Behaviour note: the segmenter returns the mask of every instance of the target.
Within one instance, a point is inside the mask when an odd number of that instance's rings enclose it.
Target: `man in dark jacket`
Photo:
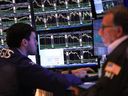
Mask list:
[[[96,84],[87,91],[81,96],[128,96],[128,9],[123,6],[118,6],[116,7],[111,9],[106,12],[104,16],[102,21],[102,25],[100,29],[99,30],[99,34],[102,38],[103,41],[106,46],[108,46],[108,53],[107,59],[104,64],[103,66],[102,75],[100,79],[98,80]]]
[[[16,91],[17,93],[17,86],[16,71],[15,67],[12,63],[11,65],[11,61],[10,63],[6,63],[8,62],[4,60],[4,62],[1,58],[0,60],[0,96],[16,96],[15,93]],[[2,54],[1,56],[3,56]]]
[[[37,43],[35,31],[30,25],[22,23],[17,23],[13,25],[8,29],[6,30],[7,34],[7,39],[6,37],[8,47],[10,48],[6,49],[5,48],[0,51],[0,62],[4,62],[6,64],[4,65],[8,64],[13,68],[10,68],[11,71],[8,70],[9,72],[13,72],[14,76],[8,80],[6,84],[3,81],[3,86],[8,87],[7,84],[8,83],[12,81],[15,84],[9,85],[10,87],[9,92],[15,92],[15,95],[13,94],[12,96],[33,96],[35,95],[35,91],[37,88],[49,91],[54,93],[58,95],[58,94],[62,96],[64,95],[64,94],[60,92],[65,92],[66,89],[71,90],[75,93],[73,94],[77,94],[77,91],[75,87],[72,86],[80,84],[82,83],[80,79],[80,78],[77,77],[71,74],[60,74],[49,70],[45,68],[44,68],[38,64],[36,64],[30,60],[27,56],[30,55],[35,55],[37,51]],[[1,95],[4,94],[7,92],[3,93],[0,89],[0,96],[10,96],[12,95]],[[6,69],[8,67],[4,68]],[[12,73],[8,74],[10,75]],[[5,79],[7,80],[6,77]]]

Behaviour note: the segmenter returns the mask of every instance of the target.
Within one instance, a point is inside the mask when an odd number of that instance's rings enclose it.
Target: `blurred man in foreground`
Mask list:
[[[103,66],[102,75],[100,79],[96,82],[96,84],[82,94],[82,96],[127,96],[128,94],[128,9],[123,6],[120,5],[111,9],[106,12],[103,18],[101,27],[99,30],[99,35],[101,36],[104,43],[108,48],[108,53],[107,59],[104,64]]]

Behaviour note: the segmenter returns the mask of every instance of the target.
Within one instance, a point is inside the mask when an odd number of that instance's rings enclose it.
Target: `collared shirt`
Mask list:
[[[108,46],[108,54],[109,54],[122,42],[128,38],[128,35],[126,35],[116,40]]]

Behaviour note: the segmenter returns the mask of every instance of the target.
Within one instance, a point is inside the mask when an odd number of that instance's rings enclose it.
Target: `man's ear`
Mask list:
[[[117,37],[121,37],[123,34],[124,36],[123,32],[123,28],[120,26],[118,26],[117,29]]]
[[[22,39],[21,44],[23,46],[27,46],[28,44],[28,40],[24,39]]]

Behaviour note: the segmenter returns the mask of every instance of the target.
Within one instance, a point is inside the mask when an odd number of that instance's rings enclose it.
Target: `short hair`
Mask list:
[[[5,30],[6,34],[6,41],[9,48],[19,48],[21,44],[22,39],[27,39],[28,41],[32,31],[35,32],[34,28],[29,25],[30,24],[20,23],[16,23],[14,24],[9,28]]]
[[[123,29],[124,34],[126,34],[127,36],[128,32],[128,10],[125,6],[121,5],[117,5],[119,6],[114,7],[111,9],[105,12],[105,16],[107,14],[113,14],[114,18],[113,19],[113,23],[117,26],[121,26]]]

